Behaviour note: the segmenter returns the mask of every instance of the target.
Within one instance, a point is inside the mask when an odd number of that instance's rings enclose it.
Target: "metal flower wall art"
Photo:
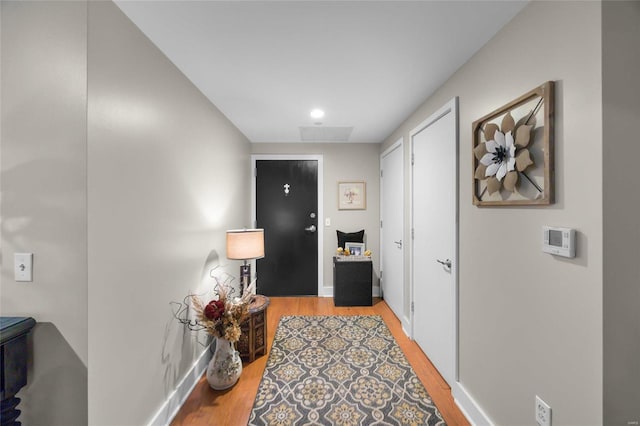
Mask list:
[[[553,168],[552,159],[553,91],[553,82],[548,82],[473,123],[473,201],[475,205],[483,206],[552,204],[553,200],[552,188]]]
[[[529,143],[531,130],[534,126],[530,124],[521,124],[516,131],[514,118],[508,112],[503,119],[500,129],[493,122],[485,125],[483,132],[487,141],[476,146],[474,150],[474,154],[480,163],[477,167],[475,173],[475,179],[487,179],[487,190],[491,195],[503,187],[510,192],[514,191],[519,176],[518,172],[524,172],[533,162],[527,147]],[[533,123],[536,118],[532,118]]]

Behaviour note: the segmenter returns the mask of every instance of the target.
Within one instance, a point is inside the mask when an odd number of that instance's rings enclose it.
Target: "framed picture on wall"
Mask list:
[[[554,203],[554,157],[553,153],[554,131],[554,81],[549,81],[479,119],[472,124],[473,140],[473,205],[480,206],[548,205]]]
[[[351,254],[351,255],[358,256],[363,256],[365,251],[365,244],[363,243],[346,242],[345,245],[345,249],[349,250]]]
[[[338,210],[366,210],[366,182],[362,181],[356,181],[354,182],[338,182]]]

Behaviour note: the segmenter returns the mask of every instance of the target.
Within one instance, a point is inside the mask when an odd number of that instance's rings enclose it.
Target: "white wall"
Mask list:
[[[640,85],[638,81],[640,70],[640,2],[621,2],[605,1],[602,9],[603,41],[603,149],[604,193],[603,208],[604,230],[604,425],[624,425],[640,422],[640,318],[640,261],[638,247],[640,247],[640,191],[637,186],[638,160],[640,156],[640,144],[638,140],[637,124],[640,117]]]
[[[32,351],[30,355],[28,385],[17,395],[22,398],[20,420],[27,425],[79,425],[87,422],[87,365],[88,361],[87,300],[86,87],[87,7],[83,2],[3,2],[1,6],[1,87],[2,91],[0,189],[2,197],[1,216],[2,220],[1,241],[2,254],[0,307],[3,316],[32,316],[37,322],[30,339]],[[34,253],[33,283],[16,283],[13,274],[13,256],[16,251]]]
[[[345,232],[354,232],[365,228],[365,237],[366,247],[373,251],[374,287],[374,292],[379,290],[379,205],[379,144],[348,144],[326,143],[302,144],[280,143],[253,143],[252,148],[252,154],[314,154],[323,155],[324,171],[324,216],[331,218],[331,227],[324,226],[324,220],[318,223],[323,230],[324,260],[323,270],[325,295],[332,295],[333,277],[332,257],[337,247],[336,229]],[[366,181],[367,201],[367,210],[338,210],[337,183],[340,181]]]
[[[247,140],[111,2],[89,2],[88,81],[88,124],[89,336],[89,420],[92,425],[145,424],[172,391],[203,349],[192,334],[178,325],[172,316],[171,301],[181,301],[189,292],[211,290],[209,271],[216,263],[225,264],[225,229],[249,226],[249,175],[250,147]],[[226,268],[236,276],[238,266],[235,262]]]
[[[249,225],[249,143],[245,137],[163,56],[111,2],[1,2],[2,36],[1,188],[2,196],[2,315],[32,315],[38,322],[32,334],[28,386],[20,392],[23,423],[31,425],[82,425],[147,424],[204,350],[205,338],[186,331],[173,319],[170,301],[181,301],[189,292],[211,290],[210,269],[218,264],[235,274],[238,264],[225,261],[224,230]],[[34,283],[13,282],[13,252],[34,252]]]
[[[502,425],[535,425],[533,411],[535,394],[539,395],[553,407],[553,424],[570,425],[593,425],[602,423],[602,252],[602,126],[601,5],[597,2],[532,2],[403,123],[383,144],[382,151],[402,136],[409,142],[409,131],[455,96],[459,96],[460,139],[459,178],[460,185],[459,320],[460,381],[493,422]],[[548,80],[556,80],[556,169],[556,203],[550,207],[480,208],[472,206],[471,122]],[[541,252],[541,225],[569,226],[577,229],[577,259],[557,259]],[[405,146],[406,188],[410,174],[408,142]]]
[[[38,322],[32,337],[34,350],[28,386],[21,394],[24,424],[84,424],[87,418],[87,363],[89,367],[89,420],[91,424],[145,424],[203,349],[172,320],[169,302],[209,285],[208,270],[216,262],[215,252],[224,260],[224,229],[248,225],[248,152],[323,154],[325,159],[325,216],[332,217],[332,226],[325,229],[325,285],[330,285],[335,229],[366,228],[377,272],[379,153],[402,136],[455,95],[460,96],[460,245],[460,380],[496,424],[533,424],[533,395],[539,394],[553,406],[554,424],[600,424],[603,418],[602,315],[604,273],[605,341],[612,346],[605,353],[605,423],[637,420],[637,361],[637,308],[625,304],[637,300],[638,262],[618,255],[638,245],[637,223],[627,223],[638,208],[633,176],[627,176],[634,147],[632,141],[637,82],[619,64],[637,68],[637,57],[621,54],[637,46],[637,1],[617,10],[596,2],[533,2],[399,127],[381,146],[258,144],[250,148],[245,138],[164,58],[111,3],[91,2],[87,45],[87,4],[83,2],[1,2],[1,143],[0,176],[2,230],[1,309],[3,315],[32,315]],[[547,80],[556,80],[556,204],[541,208],[478,208],[471,206],[471,121]],[[539,252],[539,233],[542,224],[573,226],[579,231],[577,259],[559,260]],[[368,209],[363,212],[337,212],[335,183],[345,179],[365,179],[368,185]],[[12,256],[17,250],[35,253],[34,283],[18,284],[13,281]],[[626,150],[624,157],[603,155],[603,143]],[[617,26],[626,32],[614,37]],[[226,265],[234,274],[238,265]],[[499,263],[501,275],[491,269]]]

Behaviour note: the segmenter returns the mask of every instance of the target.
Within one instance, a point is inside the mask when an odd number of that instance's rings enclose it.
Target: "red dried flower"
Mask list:
[[[205,308],[203,313],[206,318],[210,320],[219,320],[224,313],[225,309],[225,305],[223,301],[210,301]]]

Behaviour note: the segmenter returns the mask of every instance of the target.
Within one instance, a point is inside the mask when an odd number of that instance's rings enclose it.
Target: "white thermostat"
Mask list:
[[[565,257],[574,258],[575,256],[575,230],[570,228],[564,228],[543,226],[543,238],[542,251],[551,254]]]

